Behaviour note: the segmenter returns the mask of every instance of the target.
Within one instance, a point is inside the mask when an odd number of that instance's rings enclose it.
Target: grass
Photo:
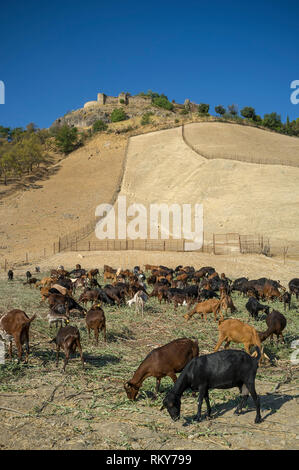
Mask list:
[[[131,378],[135,370],[150,351],[177,338],[186,337],[198,339],[200,354],[213,351],[218,338],[217,324],[211,315],[206,323],[195,316],[188,322],[183,318],[187,307],[178,307],[177,312],[169,304],[160,304],[154,297],[146,304],[144,318],[135,314],[135,308],[110,306],[103,306],[105,312],[107,328],[107,343],[105,344],[100,332],[99,345],[95,345],[93,336],[89,341],[84,317],[73,316],[71,322],[79,328],[86,369],[82,370],[78,352],[71,358],[64,374],[62,374],[63,354],[61,352],[59,367],[55,368],[55,354],[53,346],[48,343],[55,335],[55,330],[50,331],[46,316],[48,311],[47,304],[42,303],[39,290],[23,285],[23,279],[17,278],[12,282],[0,281],[1,304],[0,308],[3,313],[16,307],[23,310],[30,316],[35,313],[39,316],[32,324],[30,330],[30,343],[31,351],[28,364],[14,362],[17,356],[14,348],[14,361],[6,360],[5,364],[0,366],[0,394],[11,393],[15,397],[28,393],[35,394],[36,399],[24,403],[27,412],[32,416],[38,416],[47,419],[62,419],[75,420],[73,435],[79,435],[80,423],[91,423],[109,420],[132,423],[138,427],[145,426],[155,432],[175,434],[175,430],[171,428],[168,415],[160,412],[163,397],[172,386],[172,381],[169,377],[161,379],[160,394],[155,397],[155,378],[149,378],[144,381],[136,402],[129,401],[123,388],[123,383]],[[287,323],[285,334],[285,344],[271,345],[268,339],[264,344],[265,353],[272,359],[272,364],[266,364],[258,369],[257,379],[266,384],[270,391],[277,382],[284,381],[290,368],[291,342],[297,337],[298,325],[298,306],[293,299],[290,311],[286,311]],[[232,409],[237,405],[239,398],[237,388],[228,390],[211,390],[210,395],[212,413],[222,413],[227,409]],[[233,316],[263,331],[267,328],[263,314],[260,321],[249,319],[245,306],[247,300],[236,293],[232,297],[238,311]],[[184,395],[182,406],[182,414],[188,426],[196,412],[197,403],[188,390]],[[130,449],[132,443],[127,436],[118,442],[120,448]],[[101,446],[111,448],[116,443],[114,438],[107,438]],[[284,312],[280,304],[269,302],[270,306]],[[217,430],[206,435],[217,439]],[[53,390],[58,385],[53,400],[49,399]],[[244,349],[242,345],[231,344],[232,348]],[[46,405],[39,414],[38,410],[45,401]],[[163,439],[167,442],[170,437],[165,435]],[[101,276],[98,283],[104,284]],[[201,438],[198,430],[195,437]],[[40,278],[49,273],[41,273]],[[80,292],[74,297],[78,299]]]

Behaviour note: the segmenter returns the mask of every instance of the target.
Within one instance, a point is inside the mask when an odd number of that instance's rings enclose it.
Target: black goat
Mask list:
[[[180,418],[181,398],[184,391],[189,387],[193,391],[199,391],[198,404],[198,411],[196,417],[197,422],[201,420],[201,410],[203,398],[206,402],[208,418],[211,414],[208,389],[226,389],[234,387],[238,387],[242,398],[235,411],[236,414],[240,414],[247,401],[250,392],[256,407],[256,414],[255,423],[261,423],[260,405],[260,401],[255,389],[255,378],[258,366],[258,362],[261,356],[260,349],[256,346],[257,357],[252,357],[243,351],[237,350],[224,350],[194,358],[187,364],[173,387],[163,400],[163,404],[161,410],[166,407],[172,419],[176,421]]]
[[[286,291],[282,296],[282,300],[284,304],[284,311],[286,311],[286,306],[288,306],[288,310],[290,310],[291,298],[291,293],[290,293]]]
[[[8,274],[8,280],[12,281],[13,279],[14,274],[12,270],[9,270],[7,274]]]
[[[256,298],[252,296],[249,299],[245,306],[247,310],[253,318],[257,320],[258,318],[258,312],[260,311],[264,311],[267,315],[269,312],[269,306],[264,305],[260,304]]]

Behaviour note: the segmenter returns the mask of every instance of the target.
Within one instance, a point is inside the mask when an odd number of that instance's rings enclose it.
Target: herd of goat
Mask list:
[[[51,271],[50,276],[39,279],[27,271],[25,285],[38,288],[43,302],[47,302],[49,306],[48,320],[50,329],[54,323],[60,328],[51,342],[56,345],[56,365],[58,365],[60,348],[65,353],[63,372],[71,355],[78,349],[84,369],[84,358],[80,341],[79,328],[70,324],[72,312],[77,311],[85,318],[89,339],[92,329],[98,345],[99,331],[103,331],[103,338],[106,343],[106,322],[103,305],[135,305],[136,312],[144,315],[145,305],[149,297],[156,297],[159,302],[172,303],[175,311],[179,305],[186,305],[189,311],[183,316],[187,322],[195,313],[207,321],[207,314],[213,314],[216,323],[218,318],[219,338],[213,353],[199,356],[198,341],[185,338],[177,339],[150,352],[141,363],[130,380],[124,383],[124,388],[129,399],[135,400],[144,380],[149,377],[156,377],[156,390],[158,394],[161,379],[167,375],[175,384],[164,399],[162,409],[166,407],[172,419],[177,420],[180,416],[181,396],[187,388],[199,393],[197,420],[201,420],[201,409],[203,398],[206,402],[208,417],[211,412],[208,390],[214,388],[227,388],[238,387],[241,394],[241,400],[235,412],[240,414],[250,393],[256,407],[256,423],[261,422],[260,403],[255,388],[255,378],[257,369],[262,360],[268,357],[264,354],[262,343],[269,337],[273,342],[273,335],[284,341],[283,332],[287,322],[286,318],[280,311],[272,309],[263,302],[274,301],[281,302],[285,311],[290,308],[292,295],[299,299],[299,278],[292,279],[288,285],[288,290],[277,281],[265,278],[253,280],[243,277],[232,281],[223,274],[219,275],[213,267],[206,267],[196,270],[191,266],[179,266],[174,269],[163,266],[144,265],[144,272],[136,265],[133,270],[114,269],[104,264],[104,288],[98,282],[99,269],[86,270],[77,264],[75,269],[67,272],[62,265]],[[29,318],[25,312],[15,308],[0,317],[0,338],[9,344],[9,356],[12,357],[12,343],[14,339],[18,353],[18,360],[22,359],[23,345],[25,345],[27,363],[29,352],[29,328],[36,315]],[[245,306],[249,315],[257,321],[260,312],[266,313],[266,331],[258,331],[252,326],[236,318],[223,318],[229,309],[231,314],[237,311],[231,296],[233,291],[249,298]],[[231,342],[244,344],[245,351],[228,349]],[[8,281],[14,282],[14,271],[8,270]],[[77,300],[73,299],[77,289],[83,289]],[[224,341],[224,350],[218,351]],[[36,266],[36,276],[41,270]],[[177,380],[176,374],[182,372]]]

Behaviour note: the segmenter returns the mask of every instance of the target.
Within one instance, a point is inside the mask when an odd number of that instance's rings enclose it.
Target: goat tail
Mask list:
[[[36,320],[34,319],[38,316],[35,314],[30,318],[29,318],[28,322],[29,324],[34,320]]]

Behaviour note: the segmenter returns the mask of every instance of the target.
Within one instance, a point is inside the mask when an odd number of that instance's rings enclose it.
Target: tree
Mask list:
[[[228,113],[233,116],[236,116],[238,113],[238,106],[234,104],[230,105],[228,105]]]
[[[117,122],[122,121],[127,119],[127,116],[125,112],[122,108],[115,108],[112,112],[110,118],[112,123],[113,122]]]
[[[223,116],[225,113],[226,112],[224,107],[221,105],[219,105],[215,107],[215,112],[220,115]]]
[[[6,127],[0,126],[0,138],[3,138],[7,140],[9,139],[11,130],[10,127]]]
[[[77,147],[78,143],[78,131],[76,127],[70,127],[66,124],[64,124],[64,125],[55,130],[55,142],[57,146],[60,150],[66,154],[70,153],[72,151]]]
[[[12,173],[14,165],[14,160],[13,155],[11,151],[11,144],[7,143],[0,145],[0,176],[3,176],[4,180],[4,184],[7,185],[7,180],[8,176]]]
[[[200,103],[198,107],[198,112],[199,114],[203,114],[207,115],[209,111],[209,104],[201,103]]]
[[[246,106],[248,107],[244,107],[241,111],[241,115],[245,118],[254,120],[256,115],[255,113],[255,109],[252,107]]]
[[[277,112],[272,112],[272,113],[264,115],[263,124],[264,126],[274,130],[280,131],[282,128],[281,116],[276,113]]]

